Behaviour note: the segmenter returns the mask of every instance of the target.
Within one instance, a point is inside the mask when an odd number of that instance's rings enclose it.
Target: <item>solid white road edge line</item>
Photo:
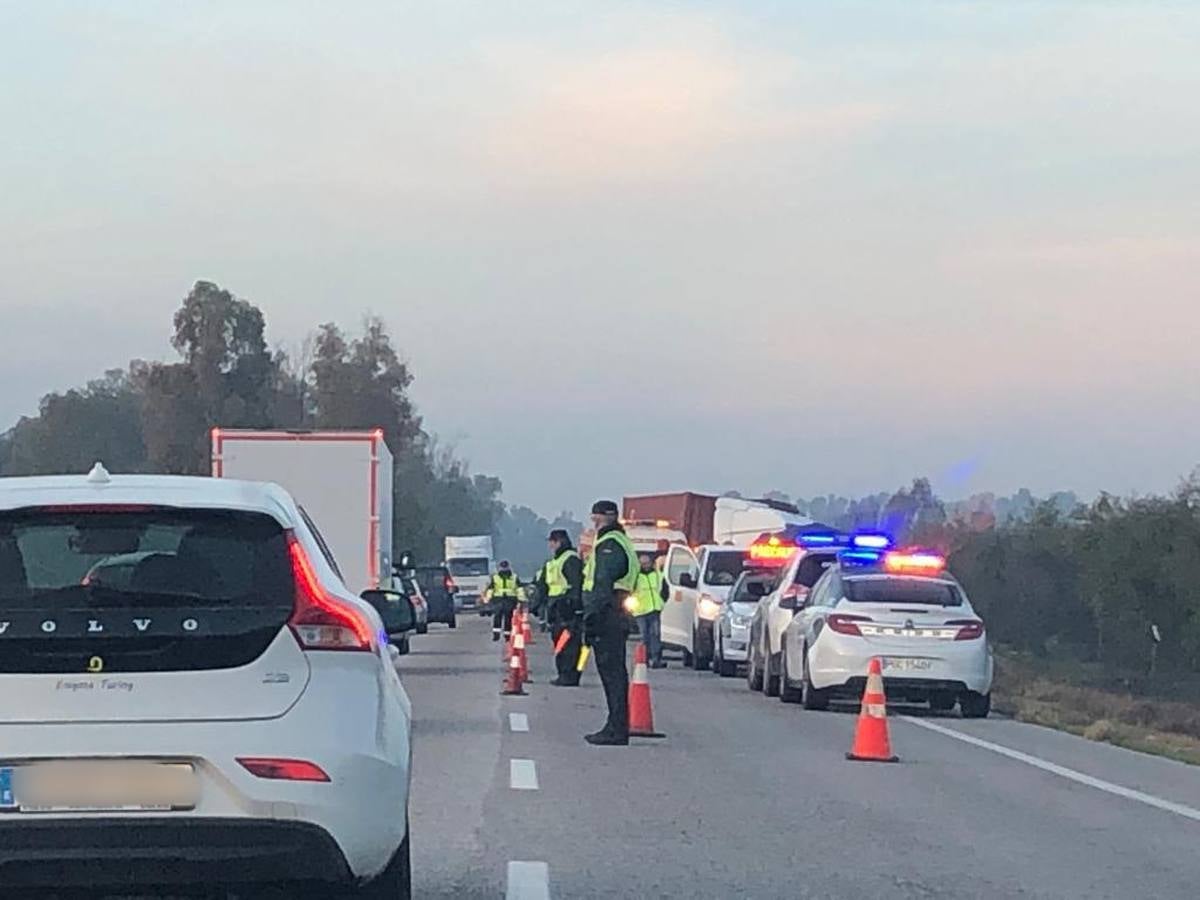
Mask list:
[[[515,732],[529,732],[529,727],[528,716],[524,713],[518,713],[514,712],[509,714],[509,721],[510,731]]]
[[[510,787],[515,790],[538,790],[539,786],[535,763],[530,759],[510,759]]]
[[[907,716],[898,716],[903,720],[920,727],[996,753],[1093,788],[1124,798],[1132,800],[1200,822],[1200,810],[1093,777],[1022,752],[969,735],[928,721]]]
[[[548,864],[543,862],[510,861],[507,866],[507,879],[506,900],[549,900],[550,895],[548,883],[549,879]]]

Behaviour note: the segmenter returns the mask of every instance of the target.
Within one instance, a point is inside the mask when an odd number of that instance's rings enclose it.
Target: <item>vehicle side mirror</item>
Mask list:
[[[693,574],[685,572],[679,576],[679,585],[685,588],[697,588],[697,582],[696,578]]]
[[[362,599],[370,604],[379,614],[383,622],[385,631],[389,637],[400,636],[416,628],[416,615],[411,601],[405,594],[395,591],[377,589],[364,591],[361,595]]]
[[[789,610],[796,612],[806,608],[809,604],[809,588],[799,585],[785,589],[780,601],[780,608]]]

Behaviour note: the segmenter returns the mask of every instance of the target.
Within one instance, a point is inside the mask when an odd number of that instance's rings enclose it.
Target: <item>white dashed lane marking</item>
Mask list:
[[[533,760],[523,759],[510,759],[510,787],[515,790],[538,790],[539,786],[535,764]]]
[[[1134,801],[1196,821],[1200,821],[1200,810],[1093,777],[1077,771],[1007,747],[997,744],[921,719],[901,715],[902,720],[920,727],[995,753],[1107,793]]]
[[[528,716],[524,713],[515,713],[509,713],[509,721],[510,731],[514,732],[529,732],[529,727]]]
[[[507,881],[506,900],[550,900],[548,864],[543,862],[509,861],[507,869]]]

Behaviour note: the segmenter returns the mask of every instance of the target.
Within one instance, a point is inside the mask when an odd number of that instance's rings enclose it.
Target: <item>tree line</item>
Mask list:
[[[43,396],[37,415],[22,418],[0,438],[0,476],[85,472],[99,459],[113,471],[204,475],[210,471],[210,432],[213,427],[286,429],[382,428],[395,459],[395,532],[397,548],[412,549],[421,560],[440,560],[445,533],[488,534],[505,515],[499,478],[470,473],[467,465],[426,431],[409,395],[412,377],[380,318],[367,318],[359,334],[349,335],[333,322],[319,325],[296,356],[268,347],[265,316],[257,306],[208,281],[197,282],[174,314],[172,344],[179,358],[171,362],[136,360],[73,389]]]

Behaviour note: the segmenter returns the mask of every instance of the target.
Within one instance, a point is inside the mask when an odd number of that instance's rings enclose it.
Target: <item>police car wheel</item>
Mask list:
[[[757,664],[757,659],[755,653],[751,649],[747,666],[747,686],[750,691],[760,691],[762,688],[762,675],[761,670]]]
[[[787,659],[786,646],[781,653],[781,667],[779,696],[781,701],[788,704],[794,704],[800,702],[802,693],[801,690],[791,685],[789,681],[789,674],[787,666]]]
[[[778,696],[780,687],[780,678],[777,670],[777,666],[772,666],[772,659],[769,654],[764,660],[763,694],[768,697],[774,697]]]
[[[991,700],[991,693],[981,694],[967,690],[959,698],[960,710],[963,718],[985,718],[990,714]]]
[[[816,689],[812,684],[807,664],[807,647],[803,655],[804,663],[801,692],[801,703],[805,709],[817,711],[828,709],[829,704],[829,697],[828,692]]]

